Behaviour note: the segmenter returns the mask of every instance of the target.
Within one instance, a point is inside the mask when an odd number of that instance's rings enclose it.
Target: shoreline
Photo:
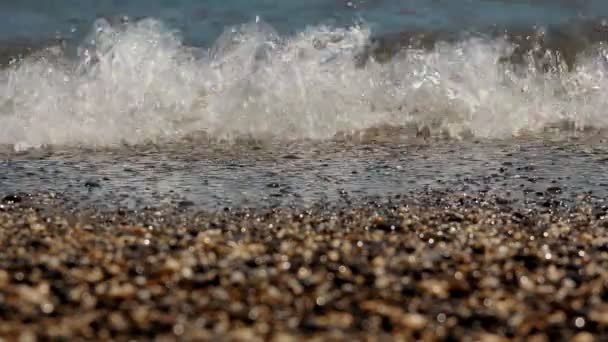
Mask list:
[[[168,207],[136,211],[65,207],[60,197],[5,195],[0,208],[0,335],[9,339],[35,337],[42,339],[101,339],[158,338],[170,340],[214,339],[281,340],[310,338],[337,339],[501,340],[507,338],[586,341],[608,337],[608,279],[606,255],[608,240],[606,209],[598,204],[581,203],[565,208],[515,208],[479,195],[442,194],[423,199],[396,199],[380,202],[355,203],[341,207],[254,209],[229,209],[213,211]]]

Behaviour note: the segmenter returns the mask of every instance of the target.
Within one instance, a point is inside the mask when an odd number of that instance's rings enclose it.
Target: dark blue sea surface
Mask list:
[[[69,0],[24,0],[20,1],[3,1],[0,5],[0,40],[7,41],[18,39],[38,40],[56,35],[67,37],[81,37],[89,31],[94,20],[99,17],[116,18],[127,16],[132,18],[153,17],[180,31],[187,42],[196,45],[207,45],[212,43],[227,26],[248,22],[258,16],[282,33],[291,34],[301,31],[308,26],[327,24],[336,26],[349,25],[361,20],[367,22],[375,33],[410,30],[458,30],[476,27],[507,26],[555,25],[574,20],[600,18],[608,15],[608,2],[601,0],[366,0],[311,0],[305,1],[283,0],[234,0],[228,1],[210,0],[206,1],[184,0],[138,0],[132,1],[87,0],[83,1]]]

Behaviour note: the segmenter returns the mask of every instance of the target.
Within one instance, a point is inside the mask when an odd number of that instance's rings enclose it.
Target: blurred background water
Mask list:
[[[329,24],[333,26],[348,25],[363,19],[375,33],[406,30],[456,30],[464,28],[497,26],[528,26],[536,24],[545,25],[558,24],[575,19],[590,19],[608,15],[608,2],[603,0],[384,0],[234,0],[227,1],[215,0],[198,1],[194,0],[138,0],[122,1],[100,0],[23,0],[19,1],[4,1],[0,3],[0,40],[11,41],[20,39],[39,40],[58,35],[77,39],[89,31],[92,23],[97,17],[116,18],[127,16],[132,18],[151,17],[159,19],[182,33],[186,43],[199,46],[210,45],[225,27],[250,21],[259,16],[280,32],[289,34],[300,31],[309,25]]]

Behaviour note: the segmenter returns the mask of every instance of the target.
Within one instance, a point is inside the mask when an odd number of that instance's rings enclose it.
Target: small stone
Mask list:
[[[591,333],[587,332],[579,332],[579,333],[575,335],[572,339],[572,342],[591,342],[595,341],[595,339],[593,335]]]
[[[35,304],[39,305],[47,301],[48,296],[50,292],[50,287],[48,283],[41,283],[35,287],[31,286],[21,285],[17,288],[17,292],[23,300]]]
[[[46,314],[51,314],[54,310],[54,306],[52,303],[48,303],[48,302],[41,305],[41,311]]]
[[[591,320],[596,322],[604,326],[608,326],[608,310],[594,310],[590,312],[589,317]]]
[[[109,315],[108,319],[111,327],[118,331],[123,331],[127,330],[129,326],[128,322],[122,314],[118,312],[113,312]]]
[[[139,306],[137,307],[131,311],[131,317],[135,323],[136,323],[141,327],[145,327],[148,325],[149,311],[147,307],[143,306]]]
[[[37,337],[35,333],[29,330],[28,330],[21,332],[19,335],[18,341],[21,342],[35,342],[37,341]]]
[[[342,329],[346,329],[350,327],[354,322],[353,316],[349,313],[333,311],[328,313],[323,316],[319,317],[315,320],[318,325],[326,327]]]
[[[180,208],[186,208],[194,206],[196,204],[192,201],[188,200],[182,200],[177,203],[177,206]]]
[[[168,258],[165,263],[164,268],[166,271],[173,272],[177,272],[180,268],[181,265],[180,264],[177,260],[170,258]]]
[[[1,289],[5,287],[9,284],[10,280],[10,276],[9,276],[8,272],[4,271],[5,270],[0,270],[0,289]]]
[[[83,185],[89,189],[97,188],[101,187],[101,185],[98,180],[92,179],[88,179]]]
[[[32,231],[36,232],[40,232],[45,230],[46,228],[46,226],[42,224],[38,223],[35,223],[30,226],[30,227]]]
[[[437,297],[442,298],[447,298],[449,295],[449,284],[447,281],[433,280],[429,279],[421,282],[419,286],[426,291]]]
[[[123,284],[121,284],[113,283],[110,288],[108,294],[108,296],[115,298],[119,298],[123,299],[132,298],[135,296],[136,292],[136,287],[129,283]]]
[[[90,283],[94,283],[98,282],[104,278],[104,276],[103,272],[100,268],[96,267],[85,274],[84,278],[85,280]]]
[[[431,136],[431,131],[429,127],[430,126],[425,125],[418,129],[418,130],[416,134],[416,137],[418,137],[422,138],[426,140],[430,138]]]
[[[527,341],[532,342],[547,342],[549,341],[547,337],[543,334],[537,334],[530,336],[527,340]]]
[[[476,340],[482,342],[505,342],[510,341],[504,337],[497,335],[488,333],[484,333],[480,335]]]
[[[6,195],[2,200],[3,203],[8,204],[14,204],[22,202],[22,198],[20,196],[14,195]]]
[[[402,320],[401,318],[401,323],[406,327],[413,330],[421,330],[425,327],[427,323],[427,319],[423,316],[419,314],[418,314],[406,313],[408,314],[404,314]]]

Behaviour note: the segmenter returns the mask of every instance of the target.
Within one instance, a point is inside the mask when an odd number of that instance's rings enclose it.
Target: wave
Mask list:
[[[607,127],[608,51],[604,43],[608,26],[604,21],[583,27],[594,28],[596,34],[580,31],[567,37],[561,30],[534,29],[528,33],[461,34],[450,36],[434,33],[402,33],[375,37],[364,24],[346,28],[317,26],[291,36],[282,36],[261,20],[226,29],[210,49],[185,46],[177,33],[157,20],[148,18],[135,22],[111,23],[104,19],[98,19],[89,35],[72,55],[62,45],[45,48],[13,62],[0,71],[0,143],[22,149],[47,145],[106,146],[179,138],[200,132],[214,138],[231,140],[242,137],[286,139],[329,139],[340,133],[353,133],[373,127],[415,125],[458,138],[467,135],[485,138],[502,138],[540,130],[564,122],[576,129]]]

